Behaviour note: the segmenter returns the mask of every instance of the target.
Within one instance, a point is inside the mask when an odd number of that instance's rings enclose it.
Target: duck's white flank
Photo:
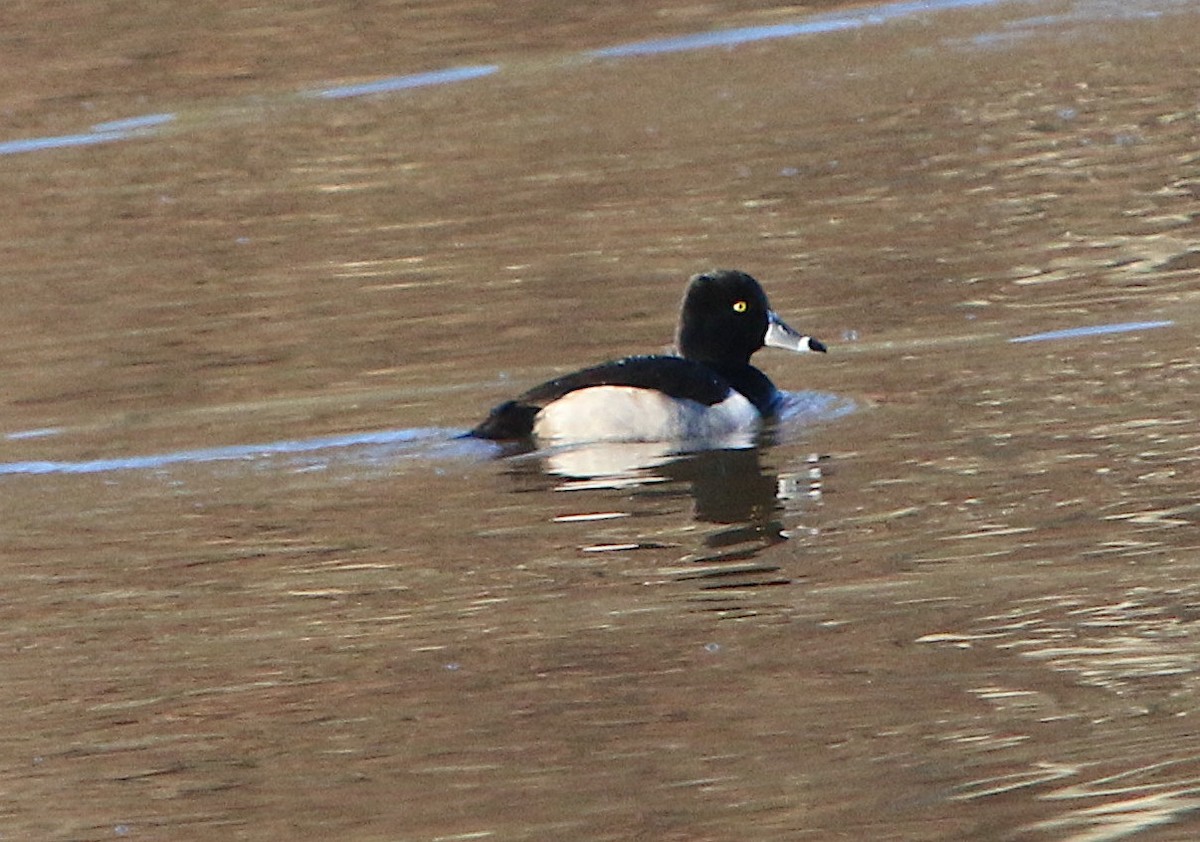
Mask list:
[[[544,408],[535,419],[534,434],[539,440],[556,443],[615,441],[714,441],[755,432],[761,424],[760,413],[747,398],[733,390],[723,402],[710,406],[689,400],[675,399],[657,391],[624,386],[595,386],[571,392]]]

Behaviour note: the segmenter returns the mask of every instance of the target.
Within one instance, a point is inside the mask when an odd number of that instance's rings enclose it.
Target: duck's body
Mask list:
[[[684,297],[677,336],[679,355],[634,356],[588,368],[548,381],[493,409],[469,435],[493,440],[536,440],[543,443],[614,441],[719,441],[743,434],[752,434],[776,412],[781,397],[768,377],[749,363],[751,355],[765,344],[794,351],[826,351],[821,342],[792,330],[770,310],[765,294],[753,277],[739,271],[721,270],[693,276]]]

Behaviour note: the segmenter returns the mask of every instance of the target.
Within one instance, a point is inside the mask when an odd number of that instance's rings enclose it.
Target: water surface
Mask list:
[[[4,836],[46,839],[621,839],[1186,840],[1197,836],[1197,479],[1197,100],[1186,74],[1199,45],[1193,5],[999,2],[968,8],[754,4],[365,5],[325,12],[287,3],[252,9],[214,4],[178,12],[82,3],[68,22],[50,7],[28,8],[11,45],[25,72],[1,85],[10,121],[4,139],[102,138],[2,151],[4,227],[0,567]],[[667,346],[686,276],[716,265],[759,276],[782,315],[830,345],[829,355],[757,357],[782,389],[837,400],[762,447],[688,455],[622,452],[618,470],[584,470],[552,453],[501,459],[452,439],[498,401],[571,367]],[[598,56],[610,47],[791,26],[807,31],[690,50]]]

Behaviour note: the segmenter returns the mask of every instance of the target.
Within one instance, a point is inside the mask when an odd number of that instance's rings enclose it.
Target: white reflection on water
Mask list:
[[[1036,686],[988,686],[973,691],[980,699],[1001,710],[1020,713],[1024,723],[1091,722],[1098,732],[1113,723],[1125,722],[1119,737],[1109,730],[1105,739],[1114,765],[1102,761],[1074,762],[1064,745],[1064,757],[1048,757],[1023,770],[969,780],[957,786],[956,800],[972,801],[1020,794],[1061,808],[1060,814],[1027,826],[1026,831],[1055,832],[1055,838],[1085,842],[1124,839],[1161,825],[1177,823],[1200,809],[1200,760],[1190,735],[1196,677],[1197,588],[1191,583],[1169,588],[1140,586],[1127,589],[1119,598],[1082,591],[1022,600],[997,613],[977,619],[965,630],[924,635],[917,642],[967,649],[986,646],[1019,655],[1023,660],[1072,676],[1077,683],[1106,691],[1115,706],[1102,714],[1072,709],[1058,695]],[[1177,725],[1182,738],[1171,736]]]

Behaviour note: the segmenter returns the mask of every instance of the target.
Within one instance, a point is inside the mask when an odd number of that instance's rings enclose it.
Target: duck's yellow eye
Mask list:
[[[744,313],[748,308],[747,302],[743,300],[740,300],[735,302],[732,306],[733,310],[738,313]]]

